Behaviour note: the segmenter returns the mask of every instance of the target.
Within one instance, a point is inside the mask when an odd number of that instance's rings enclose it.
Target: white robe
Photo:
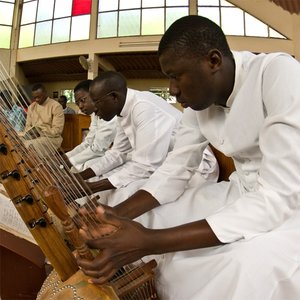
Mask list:
[[[299,149],[300,141],[300,64],[286,54],[256,55],[246,52],[234,53],[236,72],[234,89],[227,103],[227,108],[216,106],[198,112],[188,109],[184,111],[181,143],[168,157],[165,163],[156,171],[142,188],[150,193],[163,205],[138,218],[143,224],[153,228],[166,228],[206,218],[216,236],[227,245],[168,254],[158,258],[159,264],[158,286],[162,299],[167,300],[242,300],[300,300],[300,153]],[[230,181],[187,188],[186,184],[192,175],[201,158],[201,153],[208,142],[225,154],[233,158],[237,170],[230,176]]]
[[[114,140],[116,133],[117,120],[114,118],[110,121],[106,122],[98,117],[93,113],[91,116],[91,122],[88,133],[83,142],[70,151],[66,153],[67,156],[74,167],[79,171],[86,169],[90,164],[92,165],[99,157],[103,156],[105,152],[112,144]]]
[[[113,146],[96,162],[89,165],[96,175],[101,177],[97,179],[107,178],[117,189],[98,193],[101,203],[108,204],[113,206],[125,200],[142,186],[153,172],[160,166],[165,159],[169,151],[173,148],[176,134],[182,115],[180,111],[169,104],[161,98],[150,92],[143,92],[131,89],[128,89],[125,104],[117,120],[117,131]]]

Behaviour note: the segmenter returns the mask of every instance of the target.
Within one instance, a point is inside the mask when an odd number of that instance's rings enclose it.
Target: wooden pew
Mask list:
[[[64,129],[62,134],[63,140],[61,147],[65,152],[72,150],[75,146],[79,145],[82,141],[85,133],[89,128],[91,120],[90,116],[79,114],[72,115],[70,114],[66,114],[65,117],[65,122]]]
[[[45,266],[45,259],[44,255],[38,246],[24,239],[18,237],[4,230],[0,229],[0,296],[1,300],[35,300],[38,292],[47,276]]]

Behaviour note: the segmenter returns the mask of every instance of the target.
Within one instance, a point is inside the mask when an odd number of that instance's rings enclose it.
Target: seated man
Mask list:
[[[67,97],[65,95],[61,95],[58,100],[58,101],[61,105],[63,109],[64,114],[76,114],[76,113],[71,107],[67,106]]]
[[[283,53],[261,54],[257,55],[249,52],[231,52],[224,34],[219,26],[204,17],[190,15],[174,22],[163,35],[159,45],[159,59],[163,72],[169,77],[171,93],[185,109],[178,141],[180,142],[140,191],[114,209],[115,213],[97,207],[98,227],[85,225],[81,231],[89,247],[101,249],[101,253],[92,261],[78,260],[79,265],[86,274],[92,277],[91,283],[105,283],[122,266],[152,254],[166,254],[158,258],[159,269],[157,283],[160,298],[165,300],[200,299],[243,300],[263,299],[267,300],[300,299],[300,153],[299,149],[300,141],[300,64],[289,55]],[[236,170],[227,182],[212,183],[189,188],[187,184],[197,166],[208,143],[234,159]],[[148,229],[129,219],[136,217],[151,209],[154,214]],[[113,225],[113,232],[109,235],[103,235],[101,223]]]
[[[43,156],[55,151],[61,146],[62,140],[62,133],[64,126],[64,115],[62,107],[57,101],[48,97],[47,92],[43,84],[38,83],[38,84],[33,85],[32,90],[33,103],[29,104],[25,128],[23,135],[24,139],[24,143],[27,148],[31,146],[35,148],[39,154]]]
[[[78,171],[82,171],[86,168],[86,164],[89,163],[93,164],[99,157],[103,156],[106,150],[110,148],[112,144],[115,137],[116,131],[116,117],[109,121],[105,121],[101,119],[94,113],[95,109],[94,102],[90,99],[89,94],[89,88],[92,80],[86,80],[77,84],[74,90],[76,104],[77,104],[82,113],[86,114],[91,116],[91,121],[88,133],[83,142],[70,151],[66,153],[66,155],[70,163],[69,167],[74,166]]]
[[[106,151],[104,156],[100,157],[97,162],[87,165],[88,168],[80,173],[85,180],[97,176],[102,176],[100,180],[88,183],[93,193],[102,191],[118,189],[117,193],[110,191],[106,193],[100,193],[100,199],[101,203],[107,203],[108,199],[110,204],[121,202],[138,189],[161,164],[164,160],[169,150],[173,149],[174,138],[181,116],[181,112],[169,104],[163,99],[150,92],[143,92],[127,88],[127,84],[125,79],[120,73],[109,71],[103,73],[94,79],[90,87],[90,97],[94,101],[96,108],[95,114],[106,121],[110,121],[117,115],[117,133],[112,148]]]

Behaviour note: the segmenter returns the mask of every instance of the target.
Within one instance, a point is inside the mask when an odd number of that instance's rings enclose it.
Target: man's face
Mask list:
[[[110,121],[112,119],[117,115],[119,111],[118,100],[115,92],[111,91],[112,92],[104,92],[105,90],[101,84],[97,83],[99,84],[96,84],[90,88],[90,96],[92,99],[94,103],[96,108],[95,112],[98,117],[106,121]]]
[[[214,81],[214,77],[210,69],[209,64],[205,58],[201,59],[197,58],[177,57],[174,50],[171,49],[164,52],[159,58],[160,64],[163,72],[170,80],[169,86],[171,95],[175,96],[177,101],[180,103],[183,108],[191,107],[194,110],[204,110],[216,102],[216,96],[214,92],[216,88]]]
[[[46,91],[40,88],[41,89],[38,89],[34,91],[32,91],[32,96],[34,101],[40,105],[42,105],[44,103],[48,96],[47,95]]]
[[[90,97],[88,92],[84,90],[80,89],[75,92],[75,102],[76,104],[83,113],[87,115],[91,115],[95,110],[95,106],[93,102]]]

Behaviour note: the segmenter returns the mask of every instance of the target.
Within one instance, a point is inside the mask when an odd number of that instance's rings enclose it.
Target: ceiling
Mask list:
[[[300,14],[300,1],[298,0],[270,0],[271,2],[275,2],[274,3],[282,8],[292,14],[294,13],[296,14]]]
[[[65,57],[52,58],[23,62],[19,63],[29,83],[42,82],[65,81],[78,81],[87,79],[87,71],[83,68],[79,62],[79,56],[63,56]],[[129,53],[101,54],[101,59],[113,67],[116,71],[120,72],[128,79],[147,79],[151,78],[155,79],[160,78],[165,78],[160,69],[157,53],[153,52],[131,52]],[[269,0],[282,8],[292,14],[300,14],[300,0]],[[104,70],[99,66],[98,74],[99,73]]]
[[[40,82],[63,81],[78,81],[87,79],[87,71],[81,65],[79,61],[79,56],[66,56],[64,57],[43,59],[19,63],[26,77],[30,83]],[[154,52],[132,52],[130,53],[102,54],[100,58],[110,65],[117,71],[123,74],[128,79],[133,79],[137,78],[141,79],[158,78],[165,78],[161,71],[157,54]],[[99,65],[99,73],[103,70]]]

